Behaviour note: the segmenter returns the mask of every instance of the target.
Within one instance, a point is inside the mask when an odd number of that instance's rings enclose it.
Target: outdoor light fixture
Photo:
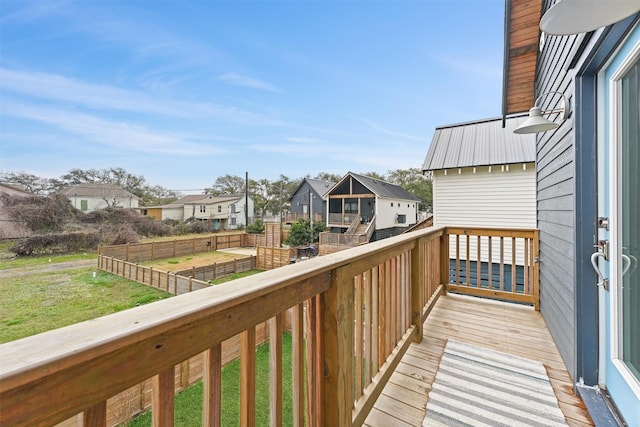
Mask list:
[[[517,134],[527,134],[543,132],[555,129],[559,127],[559,123],[551,121],[542,116],[544,115],[559,114],[560,120],[566,120],[570,113],[570,105],[566,97],[560,92],[548,92],[539,96],[535,101],[534,107],[529,110],[529,117],[513,131]],[[552,94],[556,94],[562,97],[561,107],[555,110],[543,111],[539,105],[542,98]]]
[[[589,32],[622,20],[640,11],[640,0],[560,0],[547,11],[540,20],[540,29],[544,32],[551,35],[568,35]]]

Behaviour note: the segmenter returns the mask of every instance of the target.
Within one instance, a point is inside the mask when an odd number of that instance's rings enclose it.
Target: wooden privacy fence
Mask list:
[[[138,262],[189,255],[222,249],[226,249],[246,246],[246,234],[230,234],[226,235],[211,235],[207,237],[202,237],[187,239],[178,239],[167,241],[119,245],[100,246],[98,249],[98,254],[132,262]]]
[[[0,399],[2,406],[0,425],[25,425],[56,424],[80,412],[83,425],[106,426],[107,399],[150,378],[153,426],[173,426],[175,367],[204,351],[203,400],[203,426],[221,425],[221,392],[222,342],[240,333],[240,426],[255,426],[256,379],[255,350],[258,324],[269,322],[270,362],[270,425],[281,425],[285,392],[292,400],[294,425],[331,426],[361,425],[411,342],[422,340],[422,323],[448,280],[448,259],[441,256],[449,248],[445,228],[432,228],[387,239],[202,290],[0,345]],[[285,314],[292,309],[292,365],[283,366],[282,335]],[[282,376],[285,369],[291,371],[293,385],[290,390],[283,390]]]
[[[212,286],[207,281],[212,280],[234,273],[246,271],[256,268],[256,257],[251,257],[216,263],[208,266],[197,267],[187,270],[174,272],[164,271],[107,256],[99,255],[98,260],[98,268],[102,270],[170,293],[174,295],[179,295]]]
[[[284,239],[283,236],[283,231],[280,223],[265,223],[265,229],[264,233],[260,234],[246,234],[246,246],[255,247],[261,246],[276,247],[280,247]]]
[[[287,248],[269,247],[263,246],[259,246],[256,248],[257,268],[261,270],[269,270],[285,266],[291,264],[291,260],[297,252],[297,249]]]

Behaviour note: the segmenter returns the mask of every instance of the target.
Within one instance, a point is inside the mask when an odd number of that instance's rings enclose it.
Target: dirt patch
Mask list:
[[[218,251],[207,253],[202,253],[180,257],[144,262],[140,263],[140,265],[151,266],[155,269],[166,271],[172,271],[185,270],[194,267],[198,267],[220,262],[231,261],[235,259],[240,259],[248,257],[249,255],[234,253],[230,253]]]

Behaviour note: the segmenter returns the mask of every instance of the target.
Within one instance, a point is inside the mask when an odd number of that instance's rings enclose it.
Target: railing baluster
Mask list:
[[[476,238],[477,253],[476,266],[477,283],[477,287],[482,287],[482,271],[481,250],[481,237],[479,234]]]
[[[517,264],[516,261],[516,238],[512,238],[511,247],[512,247],[511,262],[511,292],[515,293],[517,292],[516,281]]]
[[[372,293],[371,270],[368,270],[363,273],[365,309],[364,318],[364,375],[365,381],[364,385],[365,387],[369,385],[371,381],[372,375],[371,373],[372,369],[371,365],[372,361]]]
[[[504,291],[504,237],[501,236],[500,239],[500,288],[499,286],[500,291]]]
[[[293,307],[292,320],[292,393],[293,427],[304,427],[304,403],[305,399],[304,384],[304,327],[303,308],[304,304],[298,304]]]
[[[530,294],[531,292],[529,280],[530,267],[531,263],[529,254],[530,254],[530,238],[525,238],[523,243],[524,247],[524,264],[523,268],[524,278],[524,291],[523,289],[524,294]]]
[[[354,305],[355,316],[354,331],[355,355],[355,382],[354,386],[355,396],[355,400],[357,400],[361,397],[364,388],[362,379],[363,373],[363,300],[362,275],[357,275],[354,279],[355,292]]]
[[[372,293],[372,327],[371,325],[372,336],[371,340],[372,346],[371,356],[372,362],[372,368],[371,377],[373,378],[379,370],[380,365],[380,342],[381,338],[380,329],[380,319],[381,315],[380,308],[380,291],[379,268],[375,267],[371,270],[372,276],[372,287],[371,285]]]
[[[455,240],[456,257],[455,268],[455,283],[456,285],[460,285],[460,235],[456,233]]]
[[[270,319],[269,323],[270,353],[270,426],[274,427],[282,425],[282,404],[283,396],[282,373],[282,346],[283,318],[281,313]]]
[[[492,256],[492,244],[493,246],[492,240],[492,236],[488,236],[488,281],[489,289],[493,289],[492,274],[493,267]]]
[[[152,378],[152,425],[156,427],[173,426],[174,422],[174,393],[175,371],[175,367],[171,367],[160,372]]]
[[[307,302],[305,323],[306,365],[307,367],[306,372],[307,406],[307,419],[310,426],[318,426],[318,409],[316,405],[317,401],[314,398],[316,392],[314,387],[317,383],[315,367],[317,363],[316,356],[317,341],[318,337],[316,333],[317,328],[316,323],[316,319],[317,302],[315,298],[310,298]]]
[[[256,340],[255,331],[255,327],[252,327],[241,333],[241,361],[240,384],[240,427],[251,427],[255,426],[255,371],[256,367],[255,354]]]
[[[106,427],[107,419],[107,401],[102,401],[89,408],[79,415],[78,420],[78,427]]]
[[[218,344],[203,353],[204,360],[203,377],[203,426],[208,427],[217,427],[221,426],[221,397],[222,393],[221,382],[222,357],[221,353],[222,345]]]

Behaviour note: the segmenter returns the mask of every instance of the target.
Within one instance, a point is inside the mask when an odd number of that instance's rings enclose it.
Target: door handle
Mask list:
[[[609,279],[604,277],[599,267],[598,262],[598,258],[604,258],[606,261],[607,257],[606,254],[602,252],[595,252],[590,256],[591,263],[598,277],[597,286],[603,286],[606,291],[609,287]]]
[[[631,255],[621,254],[622,260],[622,265],[623,263],[622,271],[623,269],[622,274],[623,276],[627,274],[627,273],[631,268],[631,273],[633,273],[637,267],[638,260],[635,256]],[[625,263],[626,261],[626,265],[625,267]]]

